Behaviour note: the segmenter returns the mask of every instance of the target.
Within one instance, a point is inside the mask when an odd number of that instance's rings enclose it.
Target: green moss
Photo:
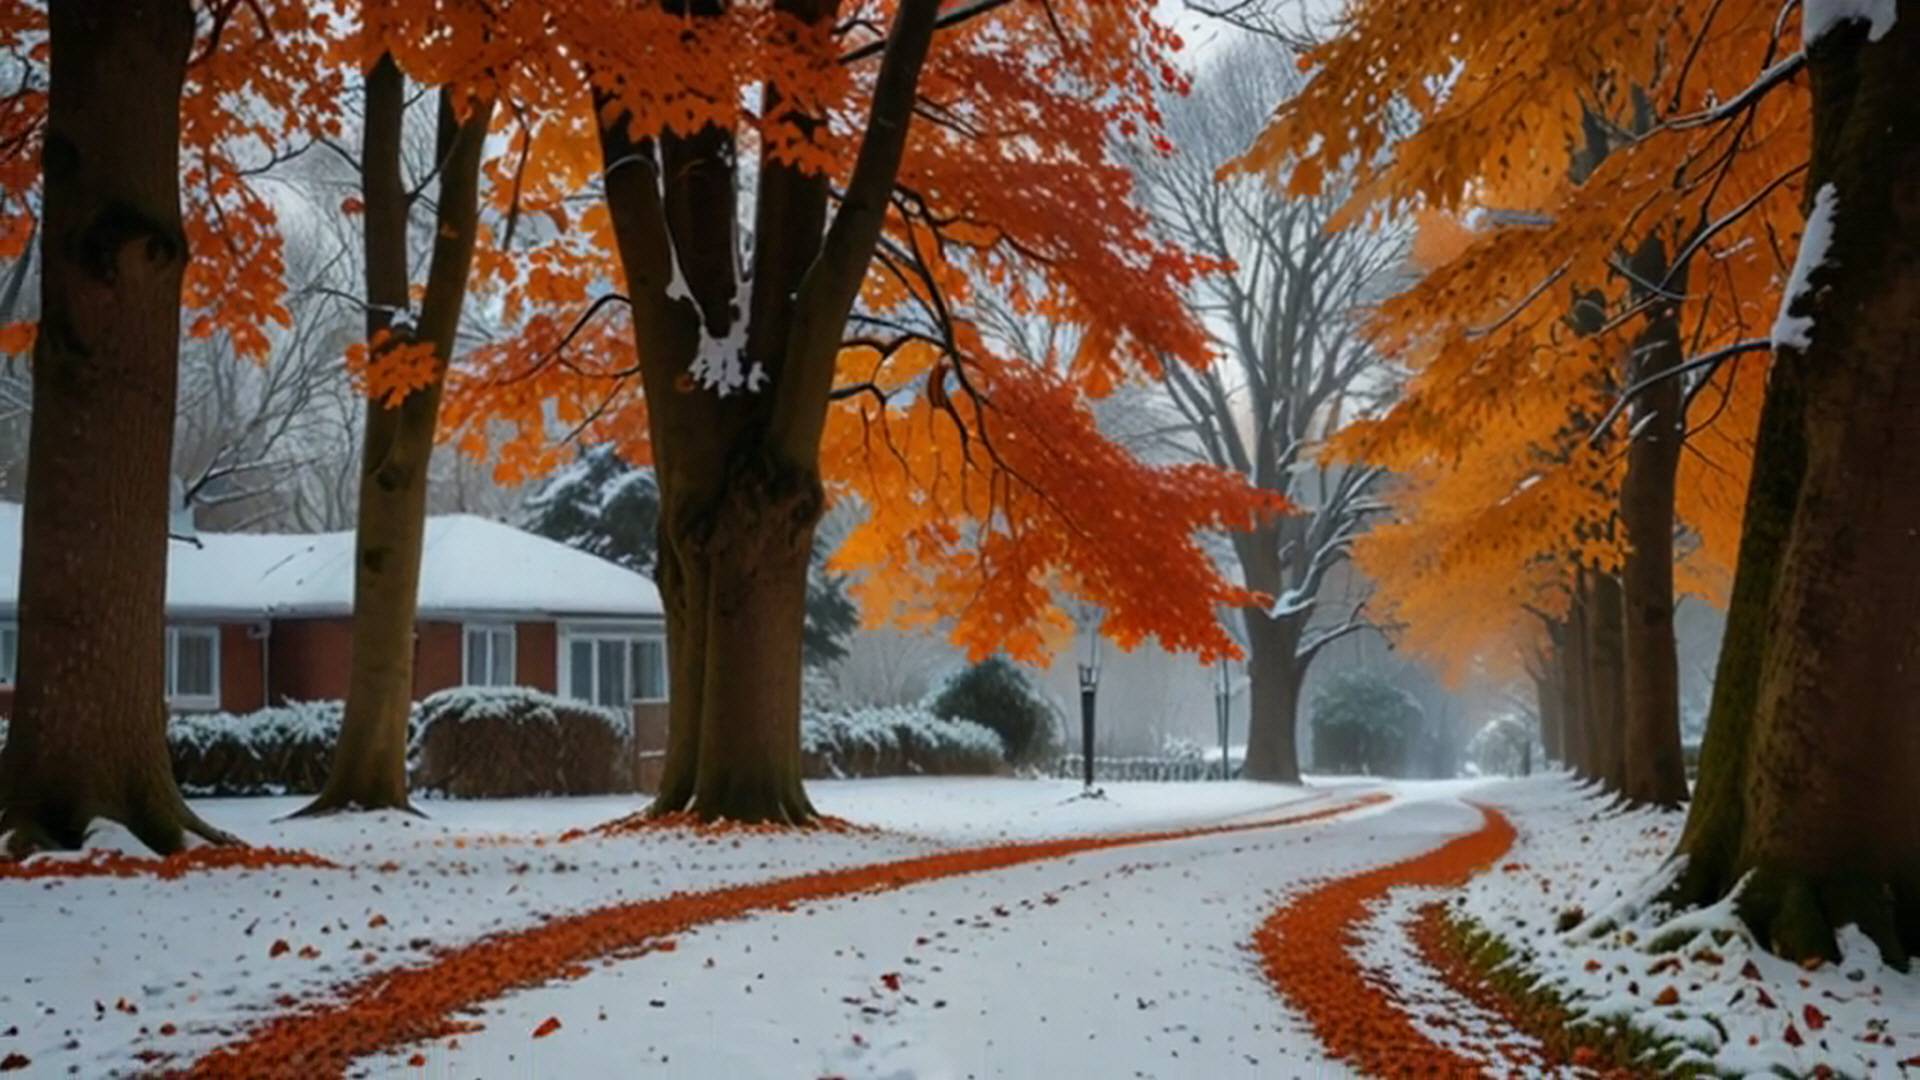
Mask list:
[[[1688,1078],[1724,1075],[1698,1062],[1678,1060],[1690,1050],[1710,1050],[1637,1028],[1621,1018],[1591,1018],[1578,1013],[1558,991],[1544,984],[1509,942],[1469,917],[1447,911],[1441,916],[1444,945],[1455,953],[1479,979],[1508,1005],[1509,1011],[1527,1033],[1569,1061],[1582,1047],[1599,1056],[1597,1064],[1632,1076]]]

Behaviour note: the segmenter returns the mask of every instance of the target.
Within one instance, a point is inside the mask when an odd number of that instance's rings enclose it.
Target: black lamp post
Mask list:
[[[1217,664],[1219,678],[1215,693],[1217,726],[1222,766],[1222,781],[1231,779],[1229,744],[1231,691],[1228,661],[1222,658]]]
[[[1077,665],[1081,697],[1084,793],[1090,795],[1095,791],[1095,730],[1096,696],[1100,673],[1100,636],[1096,626],[1088,632],[1086,657]]]

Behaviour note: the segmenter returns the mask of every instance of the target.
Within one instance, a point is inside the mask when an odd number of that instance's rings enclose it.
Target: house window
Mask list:
[[[623,709],[635,701],[658,702],[667,698],[665,642],[656,632],[578,628],[568,630],[562,637],[566,691],[569,696],[603,706]]]
[[[219,676],[219,629],[211,626],[169,626],[166,631],[166,687],[169,704],[174,708],[212,710],[219,708],[218,680]]]
[[[17,623],[12,622],[0,623],[0,685],[13,685],[17,679],[17,664],[19,635]]]
[[[515,658],[515,629],[509,625],[467,624],[465,628],[464,668],[463,683],[472,686],[517,686]]]

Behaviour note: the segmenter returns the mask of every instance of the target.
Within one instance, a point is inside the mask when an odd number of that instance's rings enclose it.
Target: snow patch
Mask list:
[[[1802,36],[1804,47],[1810,47],[1835,26],[1844,21],[1857,20],[1869,22],[1868,41],[1877,42],[1889,32],[1896,22],[1898,0],[1804,0]]]
[[[1771,331],[1774,348],[1790,347],[1805,351],[1810,346],[1814,320],[1811,314],[1794,314],[1791,309],[1808,293],[1811,274],[1826,263],[1831,241],[1837,202],[1837,191],[1832,183],[1826,183],[1816,193],[1813,207],[1806,221],[1794,267],[1782,295],[1779,311]]]

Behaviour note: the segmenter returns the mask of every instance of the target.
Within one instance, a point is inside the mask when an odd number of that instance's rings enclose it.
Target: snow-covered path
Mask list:
[[[1920,979],[1865,965],[1809,973],[1751,951],[1716,914],[1714,948],[1652,956],[1627,932],[1602,940],[1552,932],[1568,910],[1607,911],[1658,871],[1677,817],[1616,811],[1558,775],[1515,783],[1113,784],[1105,801],[1072,800],[1073,783],[1011,779],[864,781],[812,785],[820,809],[870,828],[780,834],[652,829],[561,838],[632,810],[625,799],[428,804],[433,818],[365,817],[279,823],[289,799],[202,803],[204,813],[255,842],[314,853],[333,865],[197,872],[182,876],[0,878],[0,1072],[37,1076],[134,1074],[188,1067],[222,1049],[227,1075],[626,1075],[780,1077],[1346,1076],[1325,1048],[1395,1029],[1416,1060],[1426,1039],[1484,1061],[1482,1047],[1530,1045],[1502,1014],[1472,1008],[1404,939],[1411,914],[1436,893],[1404,890],[1445,857],[1509,817],[1515,830],[1456,868],[1492,867],[1465,889],[1462,911],[1507,934],[1584,1015],[1630,1014],[1639,1026],[1694,1043],[1690,1054],[1723,1062],[1900,1066],[1919,1048]],[[1289,977],[1251,947],[1290,914],[1319,910],[1325,897],[1372,896],[1342,909],[1358,966],[1329,986],[1323,974],[1346,965],[1335,952]],[[1301,915],[1308,942],[1348,932]],[[1310,1026],[1290,1001],[1332,1003]],[[1646,941],[1655,923],[1630,915]]]
[[[1291,827],[1113,849],[930,883],[702,928],[681,937],[676,948],[498,1001],[477,1018],[485,1030],[366,1063],[374,1074],[401,1071],[420,1052],[430,1075],[485,1075],[505,1064],[517,1075],[613,1075],[652,1065],[663,1075],[905,1077],[1080,1076],[1293,1076],[1341,1071],[1322,1056],[1312,1036],[1273,996],[1245,945],[1262,916],[1283,896],[1313,880],[1412,855],[1478,822],[1477,813],[1452,801],[1411,805]],[[562,1025],[544,1038],[531,1036],[552,1018]]]

